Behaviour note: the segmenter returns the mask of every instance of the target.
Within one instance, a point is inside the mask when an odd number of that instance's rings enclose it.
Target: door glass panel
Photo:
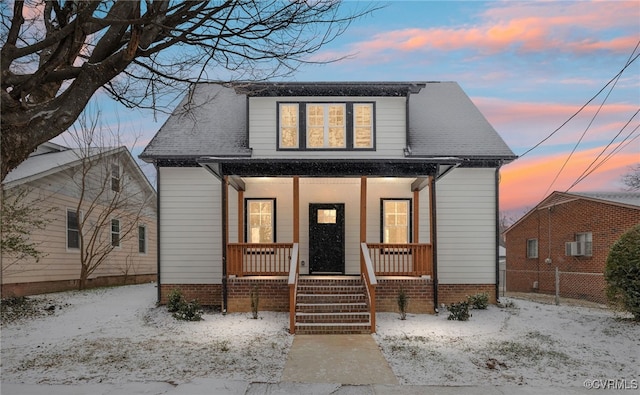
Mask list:
[[[321,224],[335,224],[336,222],[336,210],[334,209],[319,209],[317,215],[318,213],[318,223]]]

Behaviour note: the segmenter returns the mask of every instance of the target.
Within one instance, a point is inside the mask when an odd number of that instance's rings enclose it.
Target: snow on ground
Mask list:
[[[294,337],[287,332],[288,313],[260,312],[260,319],[254,320],[249,313],[227,314],[209,313],[199,322],[178,322],[162,307],[155,307],[156,289],[154,284],[51,294],[33,297],[42,301],[44,306],[57,306],[50,315],[3,324],[1,336],[1,355],[2,383],[120,383],[146,381],[162,381],[179,384],[201,377],[259,382],[279,382]],[[377,332],[374,337],[401,384],[430,385],[498,385],[519,384],[537,386],[581,386],[586,379],[640,380],[640,325],[606,310],[573,306],[558,306],[517,299],[508,299],[514,306],[474,310],[469,322],[448,321],[446,311],[436,315],[408,315],[406,320],[399,320],[397,314],[383,313],[377,315]]]

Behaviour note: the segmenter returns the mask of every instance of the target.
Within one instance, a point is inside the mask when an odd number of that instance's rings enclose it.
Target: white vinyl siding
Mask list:
[[[219,180],[202,168],[172,168],[160,167],[159,171],[160,221],[160,281],[164,284],[220,284],[222,277],[222,269],[221,184]]]
[[[303,102],[316,104],[321,103],[343,103],[348,100],[354,103],[375,102],[375,150],[366,150],[362,147],[356,147],[348,152],[350,158],[404,158],[403,150],[406,146],[405,138],[406,134],[406,97],[359,97],[355,98],[335,97],[279,97],[275,98],[261,97],[251,97],[249,101],[249,145],[252,149],[252,158],[258,159],[271,158],[297,158],[301,157],[314,159],[321,158],[344,158],[344,150],[334,151],[330,150],[298,151],[277,150],[278,140],[278,102],[282,103]],[[358,141],[354,140],[354,145]]]
[[[496,210],[495,169],[473,169],[457,168],[436,182],[437,206],[437,236],[438,276],[440,284],[495,284],[496,276]]]

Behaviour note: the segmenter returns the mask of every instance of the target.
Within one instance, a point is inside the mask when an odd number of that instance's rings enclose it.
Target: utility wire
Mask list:
[[[543,195],[543,197],[546,196],[549,191],[555,183],[582,141],[586,134],[590,128],[603,107],[620,78],[622,74],[618,74],[614,82],[601,103],[597,110],[592,117],[589,123],[580,137],[574,146],[572,150],[568,156],[552,181]],[[634,49],[634,54],[637,47],[637,45]]]
[[[614,138],[601,152],[598,156],[580,176],[574,182],[565,192],[567,192],[575,186],[586,178],[606,162],[615,154],[619,152],[636,139],[640,137],[640,134],[637,135],[629,140],[629,139],[634,133],[640,129],[640,123],[619,143],[617,147],[612,150],[609,154],[590,170],[589,170],[595,163],[598,159],[608,148],[629,124],[636,115],[640,112],[640,108],[624,126],[618,134]]]
[[[634,57],[611,79],[590,99],[579,109],[557,128],[546,137],[529,149],[519,156],[521,158],[541,145],[549,139],[574,118],[585,108],[597,97],[615,80],[634,62],[640,57],[640,53]],[[640,44],[640,40],[636,46],[636,50]]]

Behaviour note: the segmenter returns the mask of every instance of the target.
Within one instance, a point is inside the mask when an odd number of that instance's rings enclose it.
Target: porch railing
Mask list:
[[[298,270],[298,243],[294,243],[293,246],[290,264],[288,282],[289,289],[290,313],[290,333],[293,334],[295,333],[295,319],[296,309],[297,287],[299,275]]]
[[[290,263],[292,259],[293,247],[294,243],[229,243],[227,246],[227,260],[228,264],[227,269],[228,274],[237,276],[258,275],[283,276],[289,275],[290,267]]]
[[[370,315],[371,333],[376,333],[376,291],[377,281],[368,249],[367,243],[361,243],[361,251],[363,258],[361,261],[361,274],[367,293],[368,302],[369,302]]]
[[[432,254],[432,248],[431,244],[410,243],[401,244],[367,243],[368,250],[374,271],[377,276],[414,276],[433,275]]]

